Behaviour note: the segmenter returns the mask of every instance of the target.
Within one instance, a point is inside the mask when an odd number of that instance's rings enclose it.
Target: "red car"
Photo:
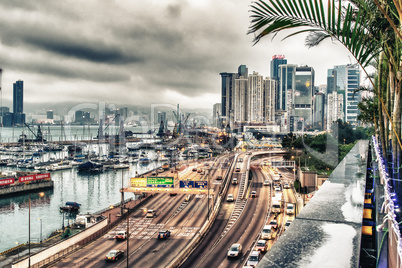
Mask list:
[[[256,251],[260,251],[264,252],[267,251],[268,245],[268,241],[266,240],[258,240],[256,245],[255,248]]]

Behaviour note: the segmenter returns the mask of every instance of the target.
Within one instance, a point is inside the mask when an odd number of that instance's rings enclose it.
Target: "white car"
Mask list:
[[[286,214],[291,215],[295,213],[294,206],[293,204],[287,204],[286,213]]]
[[[285,183],[284,186],[285,189],[289,189],[290,187],[289,183]]]
[[[227,257],[239,257],[242,253],[242,245],[237,243],[233,244],[229,249],[227,255]]]
[[[234,200],[234,195],[232,194],[228,194],[227,198],[227,202],[233,202]]]
[[[248,266],[254,267],[257,266],[258,263],[260,259],[260,252],[258,251],[252,251],[251,254],[250,254],[246,264]]]
[[[269,186],[270,184],[269,180],[265,180],[263,184],[265,186]]]
[[[276,192],[280,192],[281,190],[282,189],[278,186],[275,186],[275,190]]]

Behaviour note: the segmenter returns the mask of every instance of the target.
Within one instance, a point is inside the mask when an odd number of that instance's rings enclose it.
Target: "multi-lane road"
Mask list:
[[[190,166],[180,174],[181,178],[202,179],[204,175],[208,176],[215,194],[214,196],[199,195],[192,195],[180,194],[172,196],[166,193],[156,194],[142,207],[132,212],[128,220],[123,222],[99,239],[57,263],[52,267],[126,267],[128,262],[128,267],[165,267],[180,255],[196,234],[200,232],[208,217],[212,217],[212,210],[218,194],[222,189],[222,202],[214,222],[201,242],[196,246],[191,254],[181,263],[180,267],[242,267],[245,263],[249,254],[253,250],[262,228],[266,224],[275,216],[271,212],[271,197],[274,193],[272,178],[272,171],[262,165],[266,158],[259,158],[250,162],[251,155],[243,153],[237,157],[230,170],[225,163],[234,158],[223,157],[207,163]],[[243,245],[243,253],[238,259],[227,258],[228,248],[234,243],[239,243]],[[121,250],[125,252],[124,257],[113,264],[105,262],[104,257],[111,250]],[[284,223],[293,217],[282,213],[274,217],[281,223],[276,233],[282,232]],[[289,202],[296,203],[291,189],[282,189],[284,198],[284,205]],[[114,239],[116,232],[129,229],[129,240],[118,241]],[[284,181],[292,182],[294,174],[285,170],[281,170]],[[160,230],[170,230],[171,236],[166,239],[157,239]],[[146,211],[150,209],[156,210],[156,215],[152,218],[146,218]],[[210,170],[204,174],[193,170],[194,168]],[[234,201],[226,201],[229,194],[234,195]],[[250,195],[251,191],[257,191],[257,197],[253,198]],[[263,182],[268,179],[272,183],[268,186],[264,186]],[[275,238],[269,241],[269,247],[273,245]],[[218,176],[222,176],[224,180],[217,180]],[[232,183],[235,177],[239,183]],[[250,176],[246,176],[250,168]],[[211,209],[208,213],[208,204]]]

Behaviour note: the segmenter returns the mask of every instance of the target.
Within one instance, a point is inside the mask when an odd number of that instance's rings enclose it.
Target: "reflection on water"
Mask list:
[[[127,187],[130,177],[134,177],[137,171],[140,174],[145,172],[158,166],[158,162],[152,162],[147,165],[141,165],[136,163],[132,163],[130,169],[121,170],[115,171],[111,170],[98,174],[80,174],[74,169],[51,172],[51,176],[54,182],[54,189],[51,191],[45,191],[45,196],[41,199],[37,193],[31,193],[31,242],[38,242],[40,237],[40,218],[42,221],[42,226],[43,238],[46,238],[54,231],[63,227],[63,215],[60,211],[60,206],[64,206],[67,201],[77,202],[81,204],[80,213],[93,213],[121,201],[121,195],[119,190],[122,186]],[[0,252],[15,246],[15,242],[24,243],[28,241],[29,208],[28,201],[29,199],[28,194],[5,198],[0,199]],[[134,193],[125,193],[125,199],[134,197]],[[64,218],[65,225],[69,224],[69,218],[66,214]],[[3,170],[11,170],[11,168],[4,167]],[[150,157],[154,152],[149,151]]]

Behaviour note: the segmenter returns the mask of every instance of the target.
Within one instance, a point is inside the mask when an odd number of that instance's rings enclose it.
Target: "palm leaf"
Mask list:
[[[367,5],[360,9],[350,4],[346,5],[342,12],[343,4],[341,1],[337,2],[329,0],[325,9],[323,0],[267,0],[267,2],[260,0],[253,3],[251,11],[251,25],[248,33],[255,33],[254,44],[257,43],[264,37],[272,34],[274,36],[279,32],[285,30],[293,30],[297,28],[305,28],[287,35],[284,39],[306,32],[323,32],[316,40],[312,39],[310,44],[318,44],[329,37],[332,37],[338,40],[353,54],[358,62],[364,67],[381,51],[382,47],[380,42],[381,38],[369,38],[368,34],[376,31],[373,29],[368,29],[367,21],[371,13],[367,11],[370,7]]]

